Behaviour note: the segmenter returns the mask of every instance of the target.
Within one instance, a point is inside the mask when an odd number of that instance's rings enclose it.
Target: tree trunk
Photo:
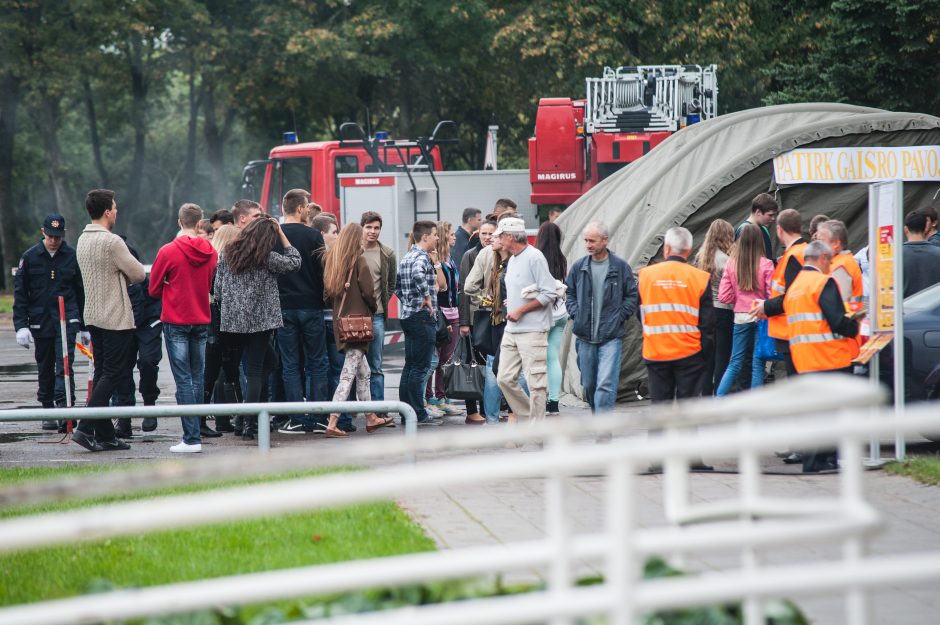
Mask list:
[[[118,205],[124,204],[130,210],[125,213],[129,218],[124,224],[123,230],[130,236],[135,230],[134,224],[147,224],[151,221],[145,213],[142,200],[143,190],[146,126],[146,103],[147,87],[144,74],[144,63],[140,44],[132,40],[129,44],[129,53],[132,96],[131,116],[134,129],[134,150],[127,195],[126,199],[118,198]]]
[[[54,199],[54,209],[65,217],[70,241],[74,244],[86,220],[84,211],[78,212],[70,190],[58,138],[58,130],[60,114],[58,99],[50,97],[42,87],[37,91],[37,100],[34,118],[43,148]]]
[[[228,205],[226,198],[230,195],[226,184],[224,156],[224,145],[231,128],[234,117],[234,110],[226,106],[225,118],[220,126],[216,109],[215,92],[215,86],[211,83],[204,86],[205,105],[204,110],[204,136],[206,141],[207,155],[211,178],[213,210]]]
[[[110,188],[109,176],[104,165],[101,153],[101,143],[98,128],[96,112],[93,94],[89,80],[86,77],[83,81],[83,85],[86,107],[89,123],[90,135],[95,163],[99,177],[100,187],[106,188]]]
[[[196,162],[197,120],[201,96],[197,96],[195,57],[190,51],[189,94],[189,117],[186,155],[182,175],[181,191],[182,201],[187,202],[194,201],[193,193]]]
[[[17,109],[19,104],[19,81],[10,74],[0,79],[0,250],[2,250],[2,262],[0,262],[0,289],[6,289],[7,268],[14,266],[18,263],[18,252],[16,238],[16,207],[13,196],[13,152],[15,136],[15,125]]]

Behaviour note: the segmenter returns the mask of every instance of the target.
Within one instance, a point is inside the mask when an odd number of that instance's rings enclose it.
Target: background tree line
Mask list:
[[[268,3],[235,0],[0,0],[0,244],[5,278],[25,248],[37,239],[41,217],[54,209],[67,217],[72,243],[87,220],[81,201],[87,188],[114,187],[122,210],[117,229],[136,244],[148,260],[175,230],[175,211],[183,201],[195,201],[208,211],[230,205],[238,197],[241,169],[248,160],[265,157],[284,131],[296,129],[304,141],[333,138],[343,121],[364,122],[368,110],[374,127],[401,137],[425,136],[441,118],[458,121],[461,142],[445,155],[450,168],[481,168],[487,124],[499,123],[501,167],[525,167],[538,98],[553,96],[583,97],[585,76],[599,76],[605,64],[717,63],[721,113],[772,103],[817,100],[845,102],[937,114],[940,107],[940,16],[931,0],[809,0],[800,4],[778,0],[597,0],[592,2],[495,0],[294,0]]]

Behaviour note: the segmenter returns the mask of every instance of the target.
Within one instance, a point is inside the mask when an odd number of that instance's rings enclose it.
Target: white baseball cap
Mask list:
[[[525,224],[523,220],[519,218],[506,218],[499,221],[493,236],[498,236],[504,233],[525,233],[526,231]]]

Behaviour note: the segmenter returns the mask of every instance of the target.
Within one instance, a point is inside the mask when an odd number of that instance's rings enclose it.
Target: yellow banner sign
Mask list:
[[[804,184],[825,184],[870,183],[892,180],[917,181],[940,181],[940,146],[911,146],[907,147],[861,147],[798,149],[774,157],[774,174],[778,185]]]

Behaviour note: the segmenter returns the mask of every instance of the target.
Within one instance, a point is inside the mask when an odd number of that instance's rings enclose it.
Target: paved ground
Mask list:
[[[453,489],[442,489],[427,495],[408,497],[399,502],[443,549],[500,544],[540,537],[545,529],[541,480],[517,480]],[[865,485],[870,499],[884,516],[887,524],[872,545],[876,555],[940,549],[940,489],[876,471],[865,474]],[[60,436],[40,433],[36,424],[0,424],[0,467],[89,462],[135,463],[170,458],[169,446],[179,440],[180,426],[175,420],[165,420],[154,434],[135,437],[130,451],[117,454],[89,454],[75,444],[51,444]],[[877,613],[871,623],[904,625],[937,622],[940,601],[935,582],[916,587],[888,588],[872,595]],[[0,409],[35,405],[35,370],[30,353],[16,345],[10,328],[0,328]],[[803,477],[773,458],[764,458],[763,464],[768,473],[763,484],[766,493],[798,497],[835,494],[838,487],[836,475]],[[604,487],[601,478],[572,478],[567,491],[569,518],[575,532],[597,531],[602,524]],[[692,476],[694,500],[705,502],[725,499],[737,493],[735,466],[731,459],[707,458],[720,471]],[[653,475],[639,477],[639,520],[646,527],[663,523],[661,477]],[[790,562],[836,557],[839,550],[834,546],[806,544],[764,554],[772,562]],[[828,625],[844,622],[839,598],[803,598],[798,601],[816,623]],[[205,454],[181,460],[194,463],[215,454],[252,454],[256,446],[229,436],[205,442]],[[333,449],[351,444],[347,441],[327,440],[314,435],[290,436],[273,433],[271,442],[275,454],[279,448],[303,446],[313,449],[326,444]],[[402,357],[399,345],[388,349],[387,397],[395,399]],[[691,570],[716,570],[736,564],[734,553],[689,560],[686,565]],[[173,403],[173,383],[167,367],[161,369],[160,381],[163,392],[159,403]],[[441,427],[457,433],[464,431],[463,417],[454,417]],[[642,404],[625,404],[618,409],[626,417],[647,410]],[[86,362],[79,356],[76,375],[82,386],[86,383]],[[401,436],[402,429],[386,428],[371,436]],[[563,408],[567,414],[584,413],[584,409],[571,406]],[[524,579],[539,579],[539,570],[521,574]],[[362,427],[352,440],[366,437]],[[590,566],[584,565],[582,573],[594,572]],[[527,453],[524,449],[496,453]],[[923,445],[920,450],[936,450]],[[640,430],[629,435],[644,435]]]

